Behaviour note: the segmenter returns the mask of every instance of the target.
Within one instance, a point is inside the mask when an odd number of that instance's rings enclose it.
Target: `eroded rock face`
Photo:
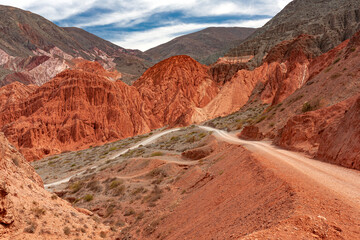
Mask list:
[[[317,152],[316,157],[325,161],[336,164],[346,167],[360,170],[360,149],[359,145],[360,139],[360,97],[358,97],[353,104],[346,112],[335,128],[326,128],[324,131],[324,136],[319,141],[319,147]]]
[[[225,116],[239,110],[243,106],[247,103],[252,94],[263,102],[262,103],[274,105],[281,102],[306,83],[310,75],[309,66],[312,59],[317,53],[318,49],[315,44],[315,38],[307,35],[302,35],[292,40],[282,42],[273,48],[269,53],[261,66],[253,70],[242,69],[237,71],[230,80],[219,80],[225,77],[212,76],[221,83],[225,82],[220,91],[217,95],[208,105],[201,109],[197,108],[192,118],[193,122],[200,122],[220,116]],[[255,92],[255,88],[260,90]]]
[[[18,147],[29,161],[38,159],[45,155],[59,153],[66,150],[75,150],[75,149],[144,133],[161,126],[151,115],[147,116],[146,113],[148,108],[144,105],[137,90],[119,81],[115,82],[107,80],[109,74],[99,64],[88,62],[83,69],[67,70],[59,74],[51,81],[37,89],[32,95],[13,104],[2,111],[0,115],[2,130],[13,144]]]
[[[207,67],[197,62],[188,56],[183,55],[169,58],[157,64],[153,67],[147,70],[141,78],[133,84],[139,90],[140,94],[146,105],[150,106],[151,112],[147,115],[153,115],[166,125],[186,125],[192,122],[191,118],[195,108],[203,108],[215,97],[218,92],[218,88],[215,82],[209,76]]]
[[[133,86],[129,86],[120,81],[115,81],[121,74],[115,71],[111,72],[106,71],[99,63],[80,60],[76,60],[72,70],[66,70],[59,74],[51,81],[36,89],[34,93],[10,104],[0,112],[0,125],[3,131],[9,139],[25,156],[30,161],[35,160],[47,155],[83,148],[94,145],[149,132],[150,130],[164,126],[186,125],[192,123],[191,117],[195,108],[203,107],[217,94],[218,88],[208,75],[207,68],[189,57],[185,56],[177,56],[162,62],[151,68]]]
[[[101,239],[100,234],[101,230],[105,233],[109,232],[109,229],[101,224],[96,223],[88,216],[76,210],[67,202],[57,197],[53,196],[43,188],[43,183],[40,177],[20,153],[8,142],[3,133],[0,133],[0,235],[2,239],[64,239],[87,238],[90,234],[95,239]],[[86,221],[87,228],[85,232],[76,230],[82,228]],[[68,230],[64,231],[67,226]]]

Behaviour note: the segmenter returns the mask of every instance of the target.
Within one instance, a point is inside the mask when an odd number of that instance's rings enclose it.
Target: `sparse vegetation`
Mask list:
[[[112,181],[109,186],[109,189],[113,189],[117,187],[122,184],[123,184],[123,181],[119,179],[116,179]]]
[[[338,58],[332,63],[335,64],[337,63],[342,59]]]
[[[24,232],[29,233],[35,233],[35,232],[37,228],[37,224],[33,222],[29,222],[31,223],[28,223],[28,228],[27,226],[24,230]]]

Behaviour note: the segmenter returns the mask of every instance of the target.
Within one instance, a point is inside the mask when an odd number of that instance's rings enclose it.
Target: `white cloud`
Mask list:
[[[209,27],[232,27],[236,26],[241,27],[260,27],[264,25],[269,19],[262,19],[260,20],[251,20],[247,21],[231,22],[220,24],[210,24],[206,23],[202,24],[187,24],[179,23],[140,32],[132,32],[121,35],[115,36],[112,40],[114,43],[125,48],[132,49],[139,49],[143,51],[147,50],[153,47],[167,42],[171,40],[176,37],[183,35],[187,33],[193,32]]]
[[[0,0],[0,4],[13,6],[32,11],[43,16],[48,19],[54,21],[61,21],[64,26],[91,27],[99,27],[112,24],[117,27],[126,28],[130,28],[142,23],[154,21],[152,17],[156,14],[166,13],[180,11],[184,14],[186,18],[196,17],[229,16],[229,15],[250,18],[255,15],[262,15],[273,16],[292,0],[288,0],[187,0],[101,0],[87,0],[85,1],[73,0],[51,1],[47,0]],[[200,24],[190,23],[185,24],[180,22],[175,23],[167,22],[165,20],[159,20],[163,27],[137,32],[122,33],[122,35],[116,34],[110,40],[123,47],[145,50],[170,40],[182,34],[191,32],[212,26],[228,26],[259,27],[265,23],[268,19],[248,21],[213,24],[204,23]],[[92,16],[73,17],[93,9],[94,12]],[[96,12],[97,7],[108,11]]]
[[[0,4],[13,6],[32,11],[41,15],[53,21],[58,21],[67,19],[72,16],[83,13],[92,8],[103,8],[111,10],[112,12],[95,16],[92,18],[84,19],[78,26],[100,26],[105,24],[112,24],[116,23],[124,25],[141,20],[146,21],[146,19],[155,13],[174,11],[183,11],[189,16],[213,16],[234,14],[245,15],[274,15],[292,0],[225,0],[221,1],[215,0],[148,0],[88,0],[84,1],[72,0],[53,1],[43,0],[0,0]]]

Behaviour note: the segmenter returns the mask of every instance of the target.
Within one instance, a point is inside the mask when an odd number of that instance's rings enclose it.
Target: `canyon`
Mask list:
[[[344,2],[334,1],[294,0],[260,29],[235,29],[211,28],[197,33],[184,36],[145,52],[121,48],[79,28],[62,28],[37,15],[10,7],[0,6],[1,19],[0,32],[6,33],[0,42],[0,239],[269,239],[357,239],[360,235],[359,215],[360,123],[360,25],[358,0]],[[204,65],[197,61],[205,62],[234,44],[239,45],[210,65]],[[183,43],[192,42],[194,46],[182,48]],[[204,41],[208,33],[213,37]]]

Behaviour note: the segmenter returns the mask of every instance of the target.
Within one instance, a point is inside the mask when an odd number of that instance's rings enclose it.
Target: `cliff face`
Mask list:
[[[0,133],[0,236],[4,239],[65,239],[74,239],[80,237],[86,238],[88,236],[92,235],[94,239],[101,239],[100,234],[102,230],[104,235],[110,230],[102,224],[96,223],[88,216],[76,210],[67,202],[44,190],[42,180],[21,154],[8,142],[3,133]],[[82,228],[86,221],[87,228],[82,231],[76,230]]]

